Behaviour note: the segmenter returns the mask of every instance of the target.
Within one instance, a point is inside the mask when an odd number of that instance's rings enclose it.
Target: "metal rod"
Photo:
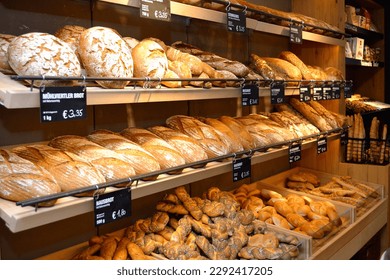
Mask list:
[[[256,152],[265,152],[272,148],[276,148],[305,140],[323,135],[327,135],[331,133],[337,133],[343,130],[345,128],[336,128],[328,131],[310,135],[297,139],[293,139],[261,147],[229,154],[191,163],[178,166],[162,170],[156,171],[121,179],[85,187],[70,191],[57,193],[55,194],[39,197],[16,202],[16,205],[24,207],[26,206],[37,205],[44,202],[70,196],[74,196],[83,193],[123,184],[129,184],[143,179],[181,170],[187,168],[193,168],[197,166],[204,166],[208,163],[221,161],[230,158],[235,158],[238,156],[246,155],[250,156]]]

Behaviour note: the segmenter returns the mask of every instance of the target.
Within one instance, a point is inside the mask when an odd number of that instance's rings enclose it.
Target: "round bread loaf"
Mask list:
[[[79,76],[81,75],[81,68],[80,63],[75,53],[68,44],[53,35],[46,33],[32,32],[18,36],[10,42],[8,49],[8,60],[11,67],[18,75],[25,76],[60,76],[64,77]],[[39,86],[44,83],[45,85],[50,84],[59,84],[55,82],[45,81],[35,81],[34,85]]]
[[[114,78],[133,78],[133,61],[130,48],[122,38],[115,30],[105,27],[97,26],[95,27],[89,28],[82,32],[79,39],[79,46],[78,50],[82,63],[86,70],[87,76]],[[124,88],[130,81],[108,81],[96,81],[100,86],[107,88]]]
[[[123,37],[123,38],[130,48],[131,49],[133,49],[139,42],[140,41],[132,37],[130,37],[126,36],[128,37]]]
[[[148,77],[151,78],[164,78],[165,73],[168,68],[168,60],[164,50],[162,46],[155,41],[151,39],[142,39],[132,50],[132,54],[134,61],[134,76],[140,78]],[[150,86],[157,86],[159,82],[150,83]]]
[[[0,71],[7,74],[9,73],[13,73],[14,72],[10,66],[8,62],[8,49],[9,43],[17,36],[6,34],[0,34]]]
[[[78,52],[78,47],[80,34],[87,28],[81,26],[75,25],[65,25],[57,30],[54,35],[70,45],[70,46],[74,52],[75,52],[79,59],[80,61],[80,58]]]

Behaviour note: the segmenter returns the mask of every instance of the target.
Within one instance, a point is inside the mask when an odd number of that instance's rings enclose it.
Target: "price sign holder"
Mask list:
[[[251,156],[247,156],[247,157],[240,158],[233,160],[232,168],[233,170],[233,182],[235,182],[243,179],[248,178],[251,176]]]
[[[248,85],[243,85],[245,86],[241,87],[242,101],[242,106],[258,105],[259,103],[259,88],[256,86],[258,85],[250,84]]]
[[[330,85],[326,85],[326,83],[323,87],[323,99],[326,100],[331,100],[333,96],[332,95],[332,86]]]
[[[319,101],[323,100],[323,90],[322,86],[315,85],[313,88],[313,100],[315,101]]]
[[[350,82],[346,82],[344,86],[344,97],[347,98],[351,98],[352,94],[352,83]]]
[[[341,132],[340,139],[340,144],[343,145],[347,145],[348,141],[348,128],[344,128]]]
[[[123,188],[123,189],[116,191],[108,193],[96,195],[94,197],[94,206],[95,226],[99,226],[101,225],[110,223],[123,218],[131,216],[131,188]]]
[[[271,100],[271,104],[280,104],[285,102],[285,87],[284,82],[273,82],[270,87]]]
[[[301,156],[302,146],[300,142],[296,143],[291,143],[289,146],[288,152],[289,158],[289,163],[293,163],[301,160]]]
[[[232,32],[245,33],[246,31],[246,11],[243,11],[231,10],[229,6],[227,8],[226,6],[227,14],[227,30]]]
[[[301,102],[307,102],[311,100],[311,86],[309,85],[301,85],[299,88],[299,97]]]
[[[317,154],[321,154],[326,152],[327,150],[328,145],[327,144],[327,137],[326,135],[322,135],[317,138]]]
[[[341,95],[340,97],[341,90],[340,85],[336,84],[334,84],[331,86],[332,90],[331,88],[332,95],[332,99],[340,99]]]
[[[291,23],[290,26],[290,31],[289,36],[291,44],[292,43],[298,44],[302,44],[302,34],[303,24],[301,25],[295,23]]]
[[[48,87],[44,86],[40,88],[40,116],[41,122],[52,122],[69,120],[82,119],[86,119],[86,100],[87,92],[85,86],[61,87]]]
[[[140,0],[140,17],[170,22],[171,21],[171,17],[170,0]]]

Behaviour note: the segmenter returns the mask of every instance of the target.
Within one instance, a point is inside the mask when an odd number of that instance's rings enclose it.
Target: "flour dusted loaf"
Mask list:
[[[196,140],[181,132],[164,126],[154,126],[147,129],[149,130],[166,141],[182,154],[184,159],[185,159],[186,163],[191,163],[204,160],[208,158],[207,154],[203,148],[199,144]]]
[[[154,40],[147,38],[140,41],[132,50],[132,55],[134,62],[134,77],[141,78],[164,78],[166,72],[168,68],[168,59],[162,46]],[[148,84],[151,86],[156,86],[160,83],[156,82],[152,82]]]
[[[82,32],[86,30],[86,28],[82,26],[76,25],[65,25],[57,29],[57,30],[54,34],[54,35],[70,45],[70,46],[74,52],[75,52],[79,59],[80,59],[78,52],[78,48],[80,35]]]
[[[97,144],[89,140],[85,137],[74,135],[62,135],[54,138],[49,142],[49,146],[74,153],[88,161],[98,169],[104,176],[107,182],[114,180],[124,179],[135,175],[135,171],[131,164],[126,159],[126,158],[115,152]]]
[[[81,68],[80,63],[75,53],[68,44],[53,35],[46,33],[33,32],[21,35],[12,40],[8,48],[8,57],[11,68],[19,75],[24,76],[28,75],[35,76],[62,76],[64,77],[81,76]],[[39,86],[43,83],[46,85],[54,83],[49,81],[42,82],[40,81],[35,81],[34,85]]]
[[[62,190],[50,173],[40,167],[10,151],[4,149],[0,149],[0,197],[4,199],[17,202],[19,201],[55,194]],[[52,200],[40,203],[39,206],[51,206],[55,204],[56,200]]]
[[[134,66],[130,48],[127,44],[116,31],[110,28],[98,26],[95,26],[87,29],[80,34],[78,52],[85,68],[88,76],[96,77],[127,78],[132,78]],[[100,86],[107,88],[124,88],[130,81],[96,81]]]
[[[204,123],[195,118],[190,116],[180,115],[176,115],[169,117],[166,121],[167,126],[171,128],[179,131],[197,140],[206,152],[210,158],[221,156],[228,154],[230,150],[230,146],[227,140],[222,133],[217,130],[211,126]]]
[[[165,169],[177,167],[185,164],[185,160],[180,152],[167,142],[155,134],[148,130],[143,128],[130,127],[121,131],[120,134],[126,138],[142,146],[146,150],[150,153],[156,158],[160,165],[161,169]],[[182,170],[172,171],[171,173],[180,173]]]
[[[156,158],[150,153],[143,148],[138,144],[118,134],[113,132],[111,133],[100,130],[97,130],[87,136],[87,139],[96,143],[104,147],[114,151],[124,156],[131,163],[136,175],[143,174],[160,170],[160,165]]]
[[[9,44],[16,36],[9,34],[0,34],[0,71],[6,74],[14,73],[14,72],[8,62],[8,48]]]
[[[20,146],[11,150],[19,156],[34,163],[51,173],[61,188],[61,191],[69,191],[76,190],[83,187],[92,186],[106,181],[103,175],[99,172],[97,168],[87,161],[73,153],[54,148],[50,146],[41,144],[35,144],[37,145]],[[88,192],[84,193],[81,193],[77,196],[86,196],[93,195],[93,192]]]

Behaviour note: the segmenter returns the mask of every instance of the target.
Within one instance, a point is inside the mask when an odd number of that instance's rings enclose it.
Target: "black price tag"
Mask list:
[[[131,190],[126,188],[117,191],[99,195],[94,198],[94,206],[95,222],[95,226],[106,224],[123,218],[131,216]]]
[[[343,129],[341,132],[340,139],[340,144],[342,145],[346,145],[348,142],[348,127],[347,129]]]
[[[285,87],[283,83],[273,83],[270,88],[271,98],[271,104],[280,104],[285,102]]]
[[[317,139],[317,154],[319,154],[323,153],[327,151],[327,138],[326,136],[322,136]]]
[[[251,157],[247,156],[249,157],[240,158],[233,161],[233,182],[234,182],[247,178],[251,176]]]
[[[87,94],[85,86],[76,86],[74,87],[40,87],[40,114],[41,122],[51,122],[68,120],[81,119],[86,119],[86,96]]]
[[[339,85],[333,85],[332,88],[332,99],[340,99],[341,96],[340,95],[341,90]]]
[[[290,41],[291,43],[302,44],[302,26],[297,24],[291,24],[290,27]]]
[[[332,99],[332,87],[330,86],[324,86],[323,89],[323,98],[324,100],[328,100]]]
[[[315,101],[319,101],[323,100],[323,88],[320,86],[314,86],[313,89],[313,100]]]
[[[299,143],[294,143],[296,144],[291,144],[289,147],[288,154],[289,152],[289,163],[293,163],[298,161],[301,160],[301,144]]]
[[[257,86],[255,85],[244,85],[241,90],[242,96],[242,104],[243,106],[258,105],[259,103],[259,90]]]
[[[170,0],[141,0],[140,3],[140,17],[164,21],[171,21],[171,19]]]
[[[227,13],[227,27],[228,31],[243,33],[247,32],[246,31],[246,15],[244,12],[240,11],[229,10]]]
[[[306,86],[300,86],[299,91],[299,97],[301,102],[307,102],[311,100],[311,88],[312,87],[304,85]]]
[[[344,90],[344,97],[347,98],[351,98],[352,96],[352,84],[348,83],[346,85],[345,83]]]

